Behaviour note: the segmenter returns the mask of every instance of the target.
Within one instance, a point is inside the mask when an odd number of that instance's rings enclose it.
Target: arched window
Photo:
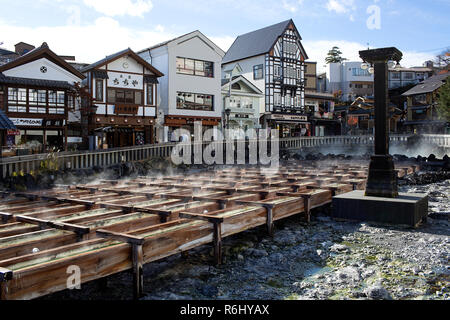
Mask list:
[[[232,89],[235,90],[241,90],[241,87],[239,83],[235,83],[233,84],[232,85]]]

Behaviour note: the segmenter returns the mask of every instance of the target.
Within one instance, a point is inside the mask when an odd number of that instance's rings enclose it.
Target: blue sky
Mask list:
[[[301,34],[305,48],[312,61],[317,61],[320,69],[328,49],[335,45],[340,46],[346,57],[353,60],[358,58],[358,50],[364,49],[368,42],[370,47],[396,46],[405,53],[403,64],[407,66],[418,65],[450,46],[450,0],[409,1],[405,0],[169,0],[22,0],[16,1],[0,0],[0,42],[2,47],[12,49],[15,43],[22,41],[38,45],[44,41],[58,54],[75,55],[78,61],[92,62],[126,47],[138,50],[182,34],[199,29],[226,51],[237,35],[252,31],[284,20],[292,18]]]

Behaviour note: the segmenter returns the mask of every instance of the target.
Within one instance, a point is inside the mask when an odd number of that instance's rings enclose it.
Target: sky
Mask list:
[[[405,67],[422,65],[424,61],[432,59],[439,53],[450,48],[450,0],[241,0],[15,0],[0,0],[0,47],[13,50],[15,44],[21,41],[38,46],[45,41],[53,51],[60,55],[74,55],[78,62],[92,63],[106,56],[128,47],[137,51],[195,30],[200,30],[226,52],[237,36],[289,19],[293,20],[302,38],[302,42],[311,62],[316,60],[319,72],[324,70],[326,53],[334,46],[340,47],[344,57],[353,61],[359,61],[358,51],[362,49],[395,46],[403,52],[404,56],[401,64]]]

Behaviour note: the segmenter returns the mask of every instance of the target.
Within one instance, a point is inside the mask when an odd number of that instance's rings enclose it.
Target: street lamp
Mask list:
[[[229,119],[231,111],[231,109],[227,108],[225,111],[227,121],[226,122],[226,129],[229,129]]]

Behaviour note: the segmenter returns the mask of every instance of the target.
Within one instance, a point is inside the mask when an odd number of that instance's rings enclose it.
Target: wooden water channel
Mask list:
[[[72,265],[81,269],[81,284],[131,269],[134,276],[134,298],[143,296],[143,265],[206,244],[212,244],[214,248],[214,262],[219,265],[222,260],[222,239],[255,227],[265,225],[269,234],[274,233],[274,222],[295,215],[308,222],[313,209],[329,205],[334,195],[365,188],[366,164],[343,163],[320,167],[295,163],[283,167],[276,171],[262,171],[257,168],[226,168],[214,171],[207,171],[189,176],[143,177],[131,180],[115,181],[101,181],[97,184],[60,187],[45,191],[22,193],[3,193],[0,208],[0,294],[1,300],[18,299],[31,299],[67,289],[68,270]],[[398,167],[399,177],[418,169],[412,166]]]

